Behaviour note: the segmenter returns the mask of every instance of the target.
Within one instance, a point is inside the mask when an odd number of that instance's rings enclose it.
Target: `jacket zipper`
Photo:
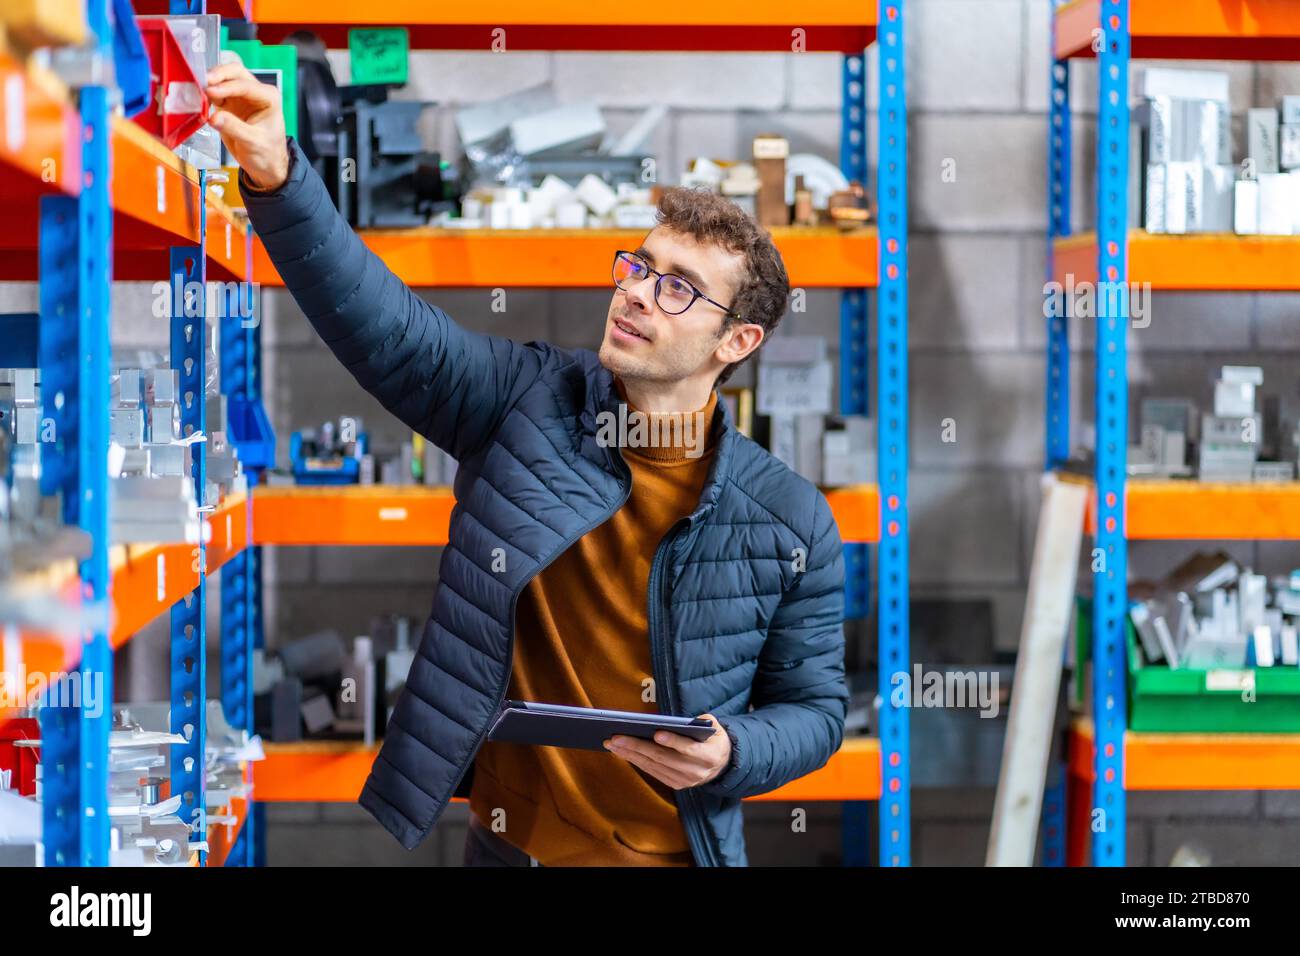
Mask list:
[[[661,714],[672,714],[677,705],[675,687],[669,677],[670,662],[665,641],[656,641],[660,605],[667,609],[666,593],[661,585],[663,556],[683,525],[689,523],[689,519],[680,519],[660,543],[653,561],[648,586],[649,632],[656,689],[663,687],[665,695],[656,694]],[[626,504],[632,490],[631,473],[619,448],[614,447],[610,458],[617,462],[624,482],[624,490],[617,504],[571,537],[517,587],[512,595],[507,649],[509,662],[506,675],[499,689],[493,715],[500,711],[513,671],[513,647],[515,636],[515,621],[518,598],[529,583],[583,536],[609,519]],[[690,788],[684,791],[676,791],[678,806],[695,858],[705,860],[707,866],[717,866],[711,843],[702,830],[702,811],[698,802],[698,795]],[[491,718],[479,734],[469,760],[459,770],[450,790],[454,794],[478,751],[493,722]],[[446,807],[449,797],[438,814]]]
[[[661,713],[671,715],[681,707],[676,695],[675,669],[672,665],[669,641],[660,632],[669,607],[662,571],[665,557],[683,526],[689,525],[689,519],[680,519],[670,530],[657,548],[650,572],[648,591],[649,628],[656,687],[664,692],[656,695]],[[693,788],[675,791],[676,799],[695,858],[708,866],[717,866],[712,843],[703,831],[702,816],[698,795]]]
[[[459,770],[450,790],[450,794],[454,794],[482,744],[493,723],[493,719],[500,710],[505,698],[513,671],[513,647],[515,636],[515,621],[518,598],[529,583],[583,536],[609,519],[626,504],[631,492],[631,484],[628,480],[620,501],[611,509],[569,538],[543,563],[516,588],[511,598],[510,623],[508,634],[507,655],[508,665],[506,675],[500,686],[492,716],[478,736],[469,760]],[[439,816],[450,800],[450,795],[439,811]]]

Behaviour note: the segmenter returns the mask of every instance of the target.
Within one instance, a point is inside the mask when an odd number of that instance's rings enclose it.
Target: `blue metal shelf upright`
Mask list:
[[[44,858],[46,865],[101,866],[109,863],[108,760],[112,710],[113,651],[107,630],[112,582],[109,566],[109,494],[108,477],[114,191],[110,105],[115,90],[91,84],[75,91],[81,173],[75,195],[43,195],[39,200],[36,267],[39,290],[38,360],[43,410],[53,435],[41,447],[41,491],[61,498],[63,521],[88,533],[93,551],[79,566],[81,600],[87,619],[76,680],[97,682],[104,706],[91,713],[76,696],[70,705],[41,708]],[[172,793],[183,796],[181,818],[191,825],[193,842],[205,840],[204,751],[206,740],[206,553],[201,542],[193,555],[199,586],[171,609],[171,730],[187,737],[171,749]],[[182,430],[186,437],[205,431],[206,184],[202,172],[192,192],[197,202],[199,245],[172,246],[168,251],[172,290],[199,282],[194,294],[172,299],[170,363],[180,377]],[[261,628],[260,554],[252,547],[235,556],[223,576],[222,702],[231,726],[252,730],[251,659]],[[259,291],[241,283],[222,320],[219,350],[223,389],[247,405],[258,405],[260,390],[260,332],[256,321]],[[114,56],[111,0],[86,0],[86,21],[96,41],[93,55],[105,62]],[[245,865],[253,863],[252,813],[227,863]],[[206,441],[191,445],[196,498],[204,501]],[[248,231],[244,275],[252,277],[253,245]],[[187,0],[170,0],[171,13],[193,13]],[[27,122],[21,111],[7,119],[12,125]],[[158,166],[158,191],[162,195],[163,166]],[[236,307],[239,296],[247,296],[242,310]],[[251,528],[251,499],[245,512]]]
[[[1097,147],[1097,292],[1095,409],[1097,430],[1095,472],[1098,512],[1095,545],[1104,559],[1095,563],[1092,632],[1093,700],[1097,763],[1092,805],[1094,809],[1093,862],[1097,865],[1124,865],[1126,824],[1123,764],[1124,736],[1127,727],[1126,668],[1123,624],[1127,606],[1127,545],[1124,516],[1128,409],[1127,329],[1128,296],[1103,294],[1106,288],[1127,289],[1129,122],[1129,0],[1104,0],[1095,45],[1100,83]],[[1068,58],[1051,61],[1049,83],[1047,280],[1053,277],[1054,240],[1071,235],[1071,121]],[[1070,358],[1067,310],[1056,308],[1048,319],[1045,440],[1047,469],[1063,466],[1070,453]],[[1059,783],[1046,794],[1052,813],[1046,822],[1052,837],[1045,845],[1048,864],[1063,863],[1064,791]],[[1052,6],[1048,43],[1055,43],[1056,12],[1066,0],[1047,0]]]

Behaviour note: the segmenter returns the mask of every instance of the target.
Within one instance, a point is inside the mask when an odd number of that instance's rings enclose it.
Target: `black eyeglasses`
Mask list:
[[[740,318],[733,314],[731,309],[703,294],[688,280],[678,275],[660,273],[650,267],[647,261],[636,253],[618,250],[615,255],[612,271],[613,279],[617,288],[627,291],[629,287],[652,275],[657,276],[654,295],[657,304],[666,314],[675,315],[683,313],[698,299],[703,299],[719,308],[729,317]]]

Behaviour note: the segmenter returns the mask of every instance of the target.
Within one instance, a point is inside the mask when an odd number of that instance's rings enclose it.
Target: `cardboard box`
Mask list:
[[[786,164],[789,153],[789,142],[783,137],[772,135],[760,135],[753,140],[754,165],[757,171],[760,185],[757,199],[758,221],[763,227],[788,226],[790,213],[785,194]]]

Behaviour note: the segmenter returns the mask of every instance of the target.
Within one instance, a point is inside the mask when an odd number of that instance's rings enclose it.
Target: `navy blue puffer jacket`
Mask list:
[[[355,378],[397,417],[459,460],[456,499],[433,607],[408,678],[359,801],[408,849],[428,834],[452,796],[466,793],[473,760],[506,691],[511,664],[516,599],[528,582],[579,537],[608,519],[628,497],[631,477],[619,451],[596,442],[598,413],[618,410],[618,393],[594,353],[471,333],[417,297],[368,250],[335,210],[322,183],[291,139],[291,174],[281,189],[258,196],[244,184],[249,215],[285,283],[319,334]],[[720,403],[711,471],[697,509],[673,528],[660,545],[649,580],[649,634],[660,711],[680,715],[715,714],[732,740],[732,763],[713,781],[675,793],[696,865],[746,865],[740,799],[768,791],[821,767],[841,744],[848,696],[844,673],[842,545],[829,505],[817,489],[735,430]],[[505,572],[491,570],[504,553]]]

